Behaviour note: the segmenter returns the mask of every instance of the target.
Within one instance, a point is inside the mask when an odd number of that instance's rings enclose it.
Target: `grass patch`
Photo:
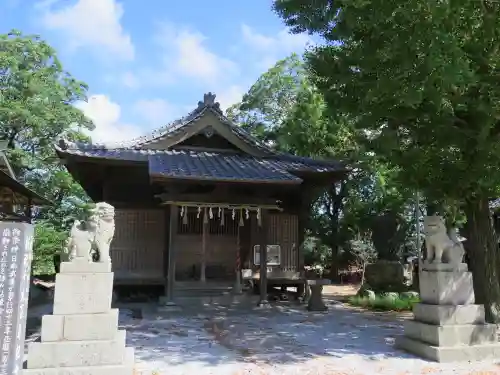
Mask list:
[[[396,311],[400,312],[405,311],[412,311],[413,305],[420,302],[420,299],[416,297],[406,298],[399,297],[395,298],[386,296],[382,296],[378,295],[374,299],[370,299],[367,297],[358,297],[360,296],[350,297],[347,302],[351,305],[366,308],[371,310],[384,311]]]

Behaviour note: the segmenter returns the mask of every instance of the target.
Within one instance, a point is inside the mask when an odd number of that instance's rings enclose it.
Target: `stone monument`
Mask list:
[[[26,331],[26,324],[28,300],[30,285],[30,276],[34,230],[32,224],[17,222],[0,222],[0,229],[1,240],[0,249],[0,375],[18,375],[22,369],[24,350],[24,343]]]
[[[496,325],[485,323],[485,315],[484,306],[475,304],[474,293],[472,282],[472,274],[468,271],[467,264],[463,263],[464,249],[456,234],[456,230],[451,230],[447,233],[444,219],[439,216],[429,216],[424,219],[424,227],[426,239],[426,259],[421,261],[419,278],[421,303],[416,304],[413,311],[414,319],[405,323],[404,330],[404,335],[396,338],[395,346],[416,355],[439,362],[472,361],[498,357],[500,353],[500,346],[498,342]]]
[[[125,346],[126,331],[118,329],[118,309],[111,309],[113,275],[109,253],[109,248],[114,232],[114,208],[106,203],[97,203],[90,219],[85,223],[75,222],[68,242],[71,257],[69,262],[62,262],[60,272],[56,277],[53,314],[42,317],[41,342],[29,343],[27,369],[23,370],[23,375],[132,375],[134,366],[134,350]],[[99,253],[99,262],[93,262],[90,253],[95,248]]]

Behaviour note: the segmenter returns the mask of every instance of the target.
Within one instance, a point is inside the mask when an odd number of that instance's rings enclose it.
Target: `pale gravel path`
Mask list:
[[[402,332],[401,322],[388,322],[364,317],[363,313],[349,311],[339,304],[331,305],[328,314],[312,314],[304,311],[303,307],[280,307],[266,312],[258,311],[248,311],[242,308],[229,311],[223,308],[185,310],[181,313],[169,313],[152,311],[145,306],[144,319],[133,319],[124,308],[121,315],[121,326],[127,329],[128,345],[136,347],[137,372],[142,375],[149,375],[155,371],[159,375],[209,375],[263,374],[296,375],[358,375],[393,375],[427,374],[486,375],[500,374],[500,368],[492,361],[480,363],[438,364],[421,360],[407,354],[394,350],[392,346],[394,337]]]

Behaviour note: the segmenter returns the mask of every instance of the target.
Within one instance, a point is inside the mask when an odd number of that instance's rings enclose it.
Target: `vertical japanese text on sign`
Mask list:
[[[30,223],[0,222],[0,229],[0,355],[0,375],[15,375],[19,373],[22,366],[26,321],[26,314],[29,291],[32,251],[33,227]]]

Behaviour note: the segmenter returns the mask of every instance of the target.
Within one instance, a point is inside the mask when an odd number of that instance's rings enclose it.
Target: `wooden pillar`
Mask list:
[[[209,228],[208,227],[209,223],[208,219],[207,210],[205,207],[203,211],[202,236],[202,252],[201,257],[200,278],[201,282],[206,282],[206,258],[207,238]]]
[[[237,230],[236,247],[236,255],[235,276],[235,284],[233,288],[233,292],[236,294],[241,294],[242,292],[241,275],[241,245],[240,230],[241,226],[239,222],[238,224]]]
[[[167,295],[168,285],[169,260],[170,244],[171,232],[170,234],[171,211],[171,206],[166,204],[164,212],[164,218],[165,222],[164,229],[165,234],[164,239],[163,265],[164,292],[165,297]]]
[[[264,307],[268,306],[270,304],[267,300],[267,289],[268,285],[267,280],[267,258],[268,226],[267,228],[268,220],[268,216],[265,210],[261,209],[260,215],[261,215],[260,221],[259,232],[260,244],[259,242],[260,252],[260,292],[260,299],[258,303],[259,306]]]
[[[174,240],[177,229],[178,221],[178,207],[172,204],[170,207],[169,234],[168,237],[168,270],[167,274],[166,297],[166,305],[175,305],[174,301],[175,273],[175,245]]]
[[[300,201],[299,209],[298,214],[298,221],[297,225],[298,227],[297,259],[297,271],[302,273],[304,270],[304,259],[303,246],[305,238],[305,229],[309,215],[309,207],[308,198],[303,191]]]

